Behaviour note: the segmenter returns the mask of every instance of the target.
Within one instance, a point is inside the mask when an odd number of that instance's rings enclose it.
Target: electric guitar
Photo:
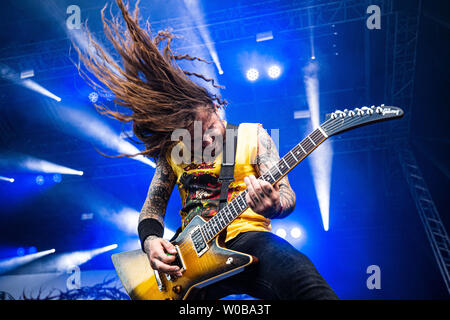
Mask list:
[[[112,255],[112,260],[117,273],[130,298],[141,300],[183,300],[192,297],[194,292],[200,288],[243,271],[245,267],[258,260],[250,255],[225,248],[220,233],[248,207],[245,200],[247,190],[246,189],[207,221],[197,215],[172,242],[177,251],[176,259],[174,263],[180,267],[183,275],[175,279],[166,274],[151,268],[147,254],[140,250],[129,251]],[[399,118],[403,116],[403,112],[399,107],[381,106],[363,107],[352,110],[336,111],[326,116],[326,121],[322,124],[291,150],[270,169],[258,178],[269,182],[273,185],[283,177],[314,150],[319,145],[331,136],[364,125],[381,121]]]

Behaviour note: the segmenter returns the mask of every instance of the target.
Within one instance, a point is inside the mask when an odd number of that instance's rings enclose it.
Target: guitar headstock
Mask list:
[[[328,136],[331,136],[354,128],[368,124],[383,121],[400,118],[404,115],[403,110],[397,107],[391,106],[386,106],[383,104],[379,106],[376,106],[357,108],[350,110],[345,109],[344,111],[337,110],[334,112],[326,115],[326,121],[320,126]]]

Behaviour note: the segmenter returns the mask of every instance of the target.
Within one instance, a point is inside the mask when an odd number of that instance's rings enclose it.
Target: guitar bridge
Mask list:
[[[200,257],[203,253],[207,251],[209,247],[204,239],[199,226],[195,227],[190,234],[193,244],[198,256]]]

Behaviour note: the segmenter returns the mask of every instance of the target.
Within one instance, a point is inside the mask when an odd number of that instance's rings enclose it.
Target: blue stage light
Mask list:
[[[20,256],[24,256],[25,252],[25,249],[21,247],[17,249],[17,255]]]
[[[36,182],[36,184],[41,185],[43,185],[45,181],[44,177],[42,175],[38,175],[35,180]]]
[[[91,92],[88,97],[91,103],[96,103],[98,101],[99,95],[95,92]]]
[[[270,78],[274,79],[278,78],[281,74],[281,68],[277,65],[272,65],[267,69],[267,73]]]
[[[31,247],[29,247],[28,250],[28,254],[33,254],[37,252],[37,248],[33,246]]]
[[[282,238],[286,238],[287,233],[285,229],[283,228],[278,228],[275,233],[277,235]]]
[[[58,173],[57,173],[53,175],[53,181],[57,183],[60,183],[62,180],[62,175]]]
[[[291,237],[296,239],[301,237],[303,233],[302,232],[300,228],[296,227],[295,227],[291,229],[290,233]]]
[[[254,68],[247,69],[246,76],[249,81],[254,81],[258,79],[259,77],[259,72],[258,70]]]

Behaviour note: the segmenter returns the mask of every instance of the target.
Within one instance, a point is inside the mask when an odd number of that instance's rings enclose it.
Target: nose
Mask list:
[[[206,147],[212,144],[214,140],[213,137],[209,136],[205,136],[202,143],[203,147]]]

